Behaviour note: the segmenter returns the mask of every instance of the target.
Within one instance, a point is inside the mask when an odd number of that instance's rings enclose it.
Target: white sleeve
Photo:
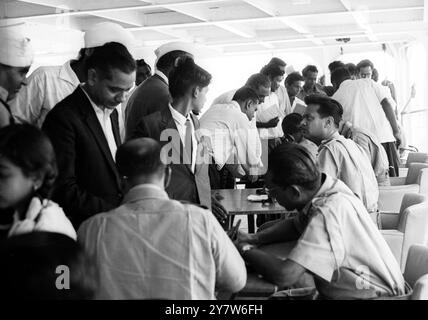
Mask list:
[[[37,70],[27,79],[27,83],[24,87],[23,85],[15,98],[10,102],[11,109],[14,117],[18,122],[28,122],[35,125],[42,112],[45,90],[44,91],[45,84],[44,77],[39,75],[42,73]]]
[[[246,119],[244,119],[245,115],[238,115],[236,129],[234,133],[234,147],[235,145],[238,161],[238,163],[250,167],[256,167],[260,166],[261,158],[261,144],[257,129],[251,127],[251,123]]]
[[[385,98],[389,98],[388,97],[385,91],[380,84],[372,80],[372,86],[374,90],[379,102],[382,102]]]

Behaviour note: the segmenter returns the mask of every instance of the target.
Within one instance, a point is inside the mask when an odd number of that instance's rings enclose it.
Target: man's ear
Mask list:
[[[200,90],[198,86],[195,86],[192,90],[192,97],[196,99],[198,96],[200,92]]]
[[[98,77],[97,73],[95,69],[90,69],[88,70],[87,81],[88,85],[93,86],[96,82],[98,78]]]
[[[324,127],[330,127],[334,126],[334,121],[333,117],[330,116],[325,118]]]
[[[301,191],[298,185],[292,185],[287,188],[288,190],[288,191],[293,198],[293,199],[297,200],[300,199],[301,195]]]

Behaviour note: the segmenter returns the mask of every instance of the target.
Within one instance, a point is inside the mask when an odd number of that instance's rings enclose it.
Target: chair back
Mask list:
[[[428,273],[417,280],[414,286],[412,296],[412,300],[428,300]]]
[[[406,263],[404,274],[404,278],[409,285],[414,288],[416,282],[423,276],[428,274],[428,246],[422,245],[412,245],[409,250]]]
[[[412,152],[413,153],[409,153],[407,159],[406,163],[406,167],[410,167],[410,164],[413,163],[417,162],[418,163],[428,163],[428,153]]]
[[[400,214],[404,212],[407,208],[417,204],[421,203],[425,201],[428,201],[428,198],[425,196],[421,194],[417,193],[408,193],[406,194],[405,194],[402,200],[400,210]]]
[[[420,186],[421,180],[420,182],[421,174],[421,170],[425,168],[428,168],[428,163],[411,163],[409,167],[409,168],[405,183],[406,185],[413,184],[419,184]]]

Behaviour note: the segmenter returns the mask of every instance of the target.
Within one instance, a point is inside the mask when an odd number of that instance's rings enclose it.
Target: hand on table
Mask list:
[[[227,222],[228,214],[227,210],[223,207],[215,197],[212,197],[212,212],[218,221],[223,225]]]

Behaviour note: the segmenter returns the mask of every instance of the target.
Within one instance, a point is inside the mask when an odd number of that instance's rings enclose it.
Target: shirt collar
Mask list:
[[[68,61],[61,67],[59,76],[61,79],[66,81],[76,86],[77,86],[81,83],[80,82],[76,74],[71,67],[71,64],[72,60]]]
[[[233,100],[232,100],[230,104],[231,105],[235,108],[239,109],[241,112],[241,108],[238,102]]]
[[[0,86],[0,99],[1,99],[5,102],[6,102],[9,95],[9,92],[4,88]]]
[[[170,199],[169,198],[165,190],[154,184],[141,184],[136,186],[135,186],[128,191],[123,200],[123,203],[135,202],[136,201],[149,198],[168,199]]]
[[[321,185],[319,189],[312,199],[311,201],[309,201],[301,211],[302,213],[307,214],[311,207],[312,206],[312,200],[315,199],[327,192],[334,185],[336,180],[334,179],[330,176],[324,173],[321,173],[321,176],[324,181]]]
[[[160,70],[156,70],[155,73],[156,74],[160,77],[169,85],[169,81],[167,76],[161,71]]]
[[[187,120],[190,119],[190,112],[186,117],[179,112],[173,108],[171,104],[169,104],[169,106],[173,119],[181,125],[185,125]]]
[[[321,140],[321,145],[323,145],[334,139],[337,139],[341,137],[340,133],[337,131],[335,131],[331,136],[326,139],[322,141]]]
[[[81,87],[84,93],[85,93],[96,113],[101,112],[105,113],[109,115],[113,112],[115,108],[113,109],[108,108],[104,108],[104,109],[98,106],[91,98],[84,88],[84,87],[82,84]]]

